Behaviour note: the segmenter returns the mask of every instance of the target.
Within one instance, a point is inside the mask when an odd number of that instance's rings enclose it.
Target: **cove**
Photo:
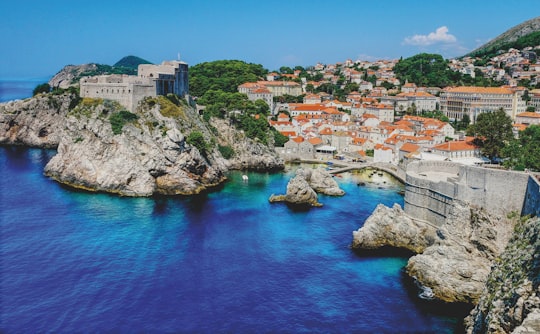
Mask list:
[[[215,191],[192,197],[129,198],[75,191],[64,187],[42,175],[43,167],[56,152],[46,150],[0,147],[0,320],[0,330],[7,332],[156,332],[209,333],[213,332],[258,333],[407,333],[418,332],[451,333],[460,325],[461,317],[443,312],[434,312],[417,298],[405,281],[402,270],[408,259],[398,256],[358,255],[349,249],[353,230],[358,229],[378,204],[403,204],[403,197],[398,194],[399,186],[390,181],[382,186],[358,186],[360,174],[347,173],[336,180],[347,193],[342,197],[318,196],[324,207],[305,211],[267,202],[271,194],[283,193],[295,167],[290,165],[285,172],[276,174],[248,173],[249,180],[245,183],[240,172],[230,172],[227,183]]]

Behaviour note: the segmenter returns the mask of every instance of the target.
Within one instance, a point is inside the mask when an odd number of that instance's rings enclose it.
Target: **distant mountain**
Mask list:
[[[143,64],[152,64],[152,63],[146,60],[136,56],[131,55],[124,57],[112,66],[117,67],[122,67],[129,68],[137,70],[138,66],[138,65]]]
[[[507,31],[466,55],[467,56],[472,56],[481,57],[495,55],[500,50],[507,50],[510,48],[514,48],[521,49],[528,46],[533,46],[540,45],[540,17],[537,17],[524,22],[508,30]]]

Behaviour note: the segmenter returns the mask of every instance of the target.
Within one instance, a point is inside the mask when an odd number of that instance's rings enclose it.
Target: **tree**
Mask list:
[[[500,158],[503,148],[513,139],[512,120],[502,108],[494,112],[483,113],[478,116],[475,124],[471,125],[468,130],[468,134],[475,134],[475,144],[481,148],[482,153],[493,161],[497,158]]]
[[[189,134],[189,135],[186,140],[187,143],[197,148],[202,155],[206,156],[208,145],[206,142],[202,133],[198,131],[194,131]]]
[[[258,64],[247,63],[239,60],[220,60],[216,61],[203,63],[190,67],[189,73],[190,93],[193,96],[201,97],[209,90],[219,90],[232,93],[237,92],[239,85],[248,82],[255,82],[268,73],[268,71]]]
[[[504,162],[504,166],[519,170],[530,169],[536,171],[540,171],[540,125],[531,125],[524,130],[519,132],[519,136],[517,139],[513,139],[503,151],[503,153],[507,158]]]
[[[33,92],[33,96],[35,96],[41,93],[49,93],[51,89],[50,85],[47,83],[42,83],[44,84],[40,84],[34,88]]]

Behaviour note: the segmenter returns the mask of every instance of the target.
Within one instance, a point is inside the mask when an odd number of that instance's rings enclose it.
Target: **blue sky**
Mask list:
[[[38,77],[52,75],[68,64],[98,63],[113,64],[125,55],[136,55],[155,63],[179,57],[191,65],[203,62],[222,59],[238,59],[262,65],[272,71],[282,66],[313,65],[318,62],[333,63],[351,59],[375,60],[408,57],[421,52],[439,53],[446,58],[460,56],[518,24],[539,15],[538,0],[505,1],[447,0],[416,1],[308,0],[269,0],[265,1],[241,0],[216,1],[206,0],[144,1],[96,0],[92,1],[62,0],[54,1],[9,0],[0,2],[0,31],[3,41],[0,51],[0,79],[19,77]]]

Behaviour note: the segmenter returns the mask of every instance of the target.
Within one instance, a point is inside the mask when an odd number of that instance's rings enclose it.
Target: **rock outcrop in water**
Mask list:
[[[465,320],[466,332],[470,334],[485,333],[540,333],[540,218],[535,218],[518,224],[512,237],[503,253],[497,258],[487,280],[486,286],[477,305]]]
[[[476,303],[481,295],[493,262],[502,251],[511,235],[512,225],[505,219],[490,216],[484,210],[456,201],[442,226],[438,227],[425,221],[414,219],[406,215],[397,204],[391,209],[379,206],[361,229],[353,233],[353,247],[372,249],[386,245],[408,249],[419,254],[410,258],[406,268],[407,273],[418,280],[423,285],[431,288],[436,298],[448,302]]]
[[[287,186],[287,190],[285,195],[272,195],[269,200],[271,202],[281,202],[283,201],[295,205],[322,206],[322,204],[318,202],[318,197],[317,193],[321,193],[333,196],[341,196],[346,193],[339,187],[337,183],[322,167],[314,170],[300,168],[296,171],[296,175],[289,182]]]
[[[286,194],[284,195],[277,195],[279,196],[272,195],[269,200],[271,202],[284,202],[295,205],[302,206],[306,206],[319,207],[323,205],[318,202],[318,197],[316,192],[312,189],[307,181],[303,176],[298,174],[288,182]]]

